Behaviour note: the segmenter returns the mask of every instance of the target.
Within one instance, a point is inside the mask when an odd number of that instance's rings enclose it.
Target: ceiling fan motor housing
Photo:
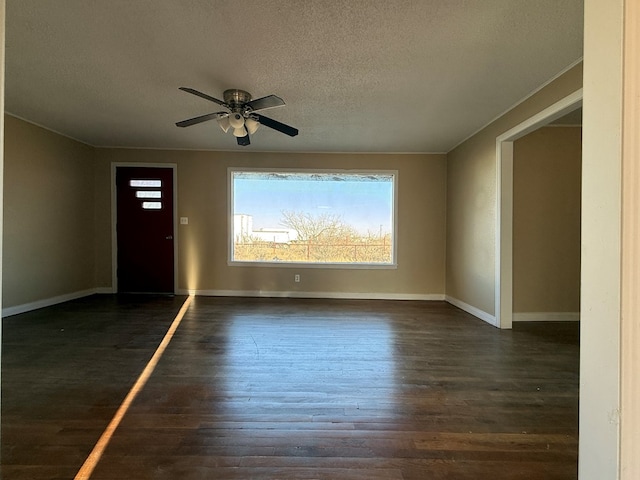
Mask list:
[[[224,101],[232,107],[241,107],[245,104],[251,101],[252,97],[249,93],[243,90],[235,89],[229,89],[224,91],[223,95]]]

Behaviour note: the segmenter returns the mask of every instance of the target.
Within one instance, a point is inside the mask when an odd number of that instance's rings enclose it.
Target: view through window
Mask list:
[[[395,266],[394,232],[396,172],[342,171],[259,171],[230,169],[230,206],[232,220],[230,224],[230,256],[232,262],[314,264],[318,265]]]

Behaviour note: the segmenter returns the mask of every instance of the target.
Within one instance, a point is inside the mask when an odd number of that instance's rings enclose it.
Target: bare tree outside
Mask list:
[[[320,263],[390,263],[392,256],[392,243],[390,233],[384,232],[361,234],[352,226],[344,222],[340,215],[326,213],[317,215],[301,211],[286,210],[282,212],[281,225],[296,232],[296,239],[287,243],[266,242],[253,238],[244,238],[235,244],[235,260],[254,261],[313,262]]]
[[[298,235],[298,240],[315,242],[336,239],[343,239],[347,237],[353,237],[357,236],[356,230],[352,227],[344,222],[340,215],[328,214],[313,215],[309,213],[300,211],[288,211],[286,210],[282,212],[283,219],[280,224],[296,231]]]

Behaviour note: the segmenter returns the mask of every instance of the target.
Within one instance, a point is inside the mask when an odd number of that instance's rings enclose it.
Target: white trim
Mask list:
[[[636,54],[640,49],[640,2],[628,0],[625,4],[624,35],[623,116],[622,131],[623,138],[622,151],[622,246],[621,255],[622,275],[621,279],[620,350],[620,409],[622,413],[620,428],[620,451],[619,464],[621,480],[640,479],[640,411],[637,407],[640,400],[640,377],[637,373],[640,339],[640,299],[638,295],[640,288],[640,243],[639,239],[640,227],[640,141],[638,134],[640,127],[640,62]]]
[[[3,254],[4,206],[4,181],[5,161],[4,157],[5,145],[5,118],[3,115],[0,119],[0,305],[2,305],[3,293]],[[5,111],[6,78],[5,69],[6,59],[6,0],[0,0],[0,111]],[[0,352],[2,349],[2,327],[0,322]]]
[[[47,307],[66,302],[89,296],[99,293],[103,293],[104,289],[100,288],[89,289],[53,297],[10,307],[2,308],[2,318],[7,317]]]
[[[512,327],[513,292],[513,230],[512,226],[513,218],[513,141],[501,141],[497,138],[496,145],[497,158],[496,171],[497,192],[495,238],[495,289],[494,293],[496,324],[499,328],[508,329]]]
[[[512,263],[513,259],[512,244],[513,222],[513,142],[518,139],[579,107],[582,103],[583,91],[581,88],[509,130],[496,138],[496,220],[495,263],[495,307],[497,326],[504,329],[511,329],[513,320],[512,303],[513,292],[512,281]]]
[[[98,287],[94,289],[94,290],[96,294],[113,294],[117,293],[113,287]]]
[[[555,120],[564,116],[582,105],[583,89],[581,88],[572,93],[519,124],[497,137],[498,140],[506,141],[507,140],[512,141],[522,137]]]
[[[573,68],[583,62],[583,57],[581,57],[573,62],[551,78],[539,86],[537,88],[495,117],[451,148],[449,152],[453,150],[474,136],[505,115],[526,101]]]
[[[397,260],[398,256],[397,247],[399,210],[398,206],[399,192],[399,170],[369,169],[338,169],[289,168],[245,167],[229,166],[227,170],[227,265],[233,267],[276,267],[287,266],[291,268],[323,268],[352,269],[398,269]],[[250,262],[233,260],[234,240],[234,217],[236,213],[234,209],[235,202],[234,197],[234,176],[236,172],[243,173],[251,173],[316,174],[377,175],[392,176],[393,196],[392,224],[391,228],[393,232],[392,241],[392,262],[387,264],[356,263],[352,264],[348,263],[290,262],[283,263],[264,261],[258,261]]]
[[[292,262],[246,261],[233,261],[227,258],[227,266],[240,267],[271,268],[320,269],[334,269],[355,270],[359,269],[372,270],[394,270],[398,268],[397,263],[389,264],[356,263],[352,264],[348,263],[314,263]],[[231,257],[231,251],[227,255]]]
[[[460,300],[450,296],[446,294],[445,301],[482,320],[494,326],[498,326],[495,316],[481,310]]]
[[[439,294],[378,293],[360,292],[321,292],[287,291],[243,290],[199,290],[179,289],[176,294],[183,295],[235,297],[298,298],[329,299],[353,299],[376,300],[405,300],[428,301],[445,301],[445,294]]]
[[[530,322],[553,321],[580,321],[580,312],[514,312],[512,320],[514,322]]]
[[[165,168],[171,168],[173,180],[173,231],[174,253],[174,294],[178,285],[178,243],[179,239],[178,216],[177,214],[178,210],[177,200],[178,196],[177,163],[148,163],[126,162],[111,162],[111,232],[112,254],[112,289],[115,294],[118,290],[117,277],[117,198],[116,171],[118,167]]]
[[[38,123],[7,111],[4,111],[5,114],[19,120],[32,125],[60,136],[71,140],[86,146],[89,147],[95,148],[94,146],[81,139],[74,137],[62,132],[53,129],[47,126]]]
[[[232,153],[241,154],[238,149],[220,148],[214,148],[210,149],[202,148],[176,147],[149,147],[133,146],[92,144],[80,139],[25,118],[5,110],[5,114],[35,126],[93,148],[100,149],[135,150],[171,151],[227,153]],[[252,149],[250,153],[273,154],[309,154],[332,155],[446,155],[448,151],[437,152],[419,151],[372,151],[368,152],[362,151],[355,152],[349,151],[326,151],[320,150],[316,151],[304,150],[266,150]]]
[[[250,153],[269,154],[298,155],[302,154],[323,155],[365,155],[369,156],[374,155],[447,155],[448,151],[439,151],[435,152],[429,151],[336,151],[310,150],[261,150],[252,148]],[[219,149],[213,148],[209,149],[203,148],[175,147],[151,147],[129,146],[103,145],[87,145],[101,149],[134,150],[145,150],[169,152],[195,152],[218,153],[230,153],[242,155],[245,154],[237,149]]]

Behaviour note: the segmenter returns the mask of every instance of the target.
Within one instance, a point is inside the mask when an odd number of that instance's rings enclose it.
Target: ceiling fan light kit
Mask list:
[[[238,112],[234,112],[229,115],[229,122],[231,127],[235,129],[239,129],[244,127],[244,118],[242,114]]]
[[[261,124],[292,137],[298,135],[298,130],[290,126],[255,112],[285,105],[284,101],[276,95],[271,95],[253,100],[251,95],[247,91],[236,89],[228,89],[223,92],[223,101],[188,87],[180,87],[179,89],[210,101],[224,107],[229,111],[216,112],[184,120],[176,123],[177,127],[185,127],[215,119],[223,132],[227,133],[229,129],[233,129],[232,133],[236,137],[238,146],[246,146],[250,144],[249,135],[253,135]]]
[[[257,130],[260,124],[260,123],[255,120],[251,118],[247,118],[245,121],[245,127],[250,135],[254,134]]]
[[[248,135],[248,133],[244,126],[243,126],[239,128],[234,128],[233,133],[234,136],[239,138],[240,137],[244,137]]]
[[[226,133],[227,133],[230,127],[230,123],[228,115],[224,117],[218,118],[217,119],[218,124],[225,134]]]

